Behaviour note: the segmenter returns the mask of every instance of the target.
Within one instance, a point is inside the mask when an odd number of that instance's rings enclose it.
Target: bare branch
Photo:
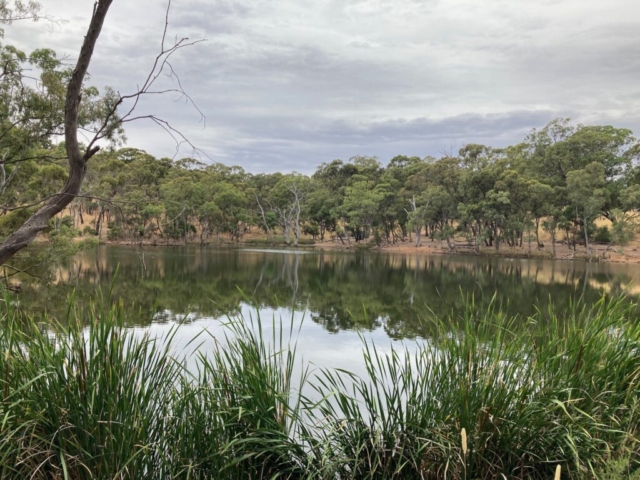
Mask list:
[[[119,126],[134,120],[144,118],[152,119],[166,131],[174,133],[183,140],[178,140],[172,133],[171,136],[176,143],[176,153],[173,158],[178,154],[181,145],[185,143],[189,144],[195,152],[200,152],[182,133],[167,124],[167,122],[153,115],[145,115],[132,117],[138,106],[141,97],[145,95],[156,95],[166,93],[180,93],[178,101],[183,98],[194,107],[200,116],[200,122],[206,127],[206,117],[188,93],[183,89],[181,81],[169,61],[170,57],[179,50],[206,41],[203,39],[191,41],[187,37],[175,41],[174,45],[168,48],[165,47],[171,6],[171,0],[168,0],[161,43],[160,52],[155,58],[147,77],[144,82],[135,93],[124,95],[118,94],[119,98],[108,112],[100,127],[88,144],[88,150],[93,148],[96,143],[106,137]],[[170,72],[166,76],[177,82],[178,88],[161,90],[151,90],[158,78],[162,75],[166,68]],[[118,109],[128,100],[132,100],[133,104],[120,118],[116,118]]]

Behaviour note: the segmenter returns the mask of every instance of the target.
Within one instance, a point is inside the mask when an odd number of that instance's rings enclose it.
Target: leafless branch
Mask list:
[[[181,94],[177,101],[184,99],[193,106],[200,116],[200,121],[206,126],[206,117],[188,93],[184,90],[180,78],[169,61],[170,57],[179,50],[204,42],[204,39],[191,41],[186,37],[175,41],[174,45],[168,48],[165,46],[169,22],[169,17],[172,0],[168,0],[163,31],[160,51],[154,60],[151,68],[142,86],[138,86],[138,90],[132,94],[122,95],[118,94],[118,99],[107,113],[104,120],[96,131],[94,136],[88,143],[88,150],[93,148],[97,142],[109,136],[111,132],[119,126],[134,120],[145,118],[152,120],[170,134],[176,144],[176,156],[182,144],[188,144],[193,148],[194,152],[203,153],[198,149],[181,133],[176,129],[168,124],[166,120],[161,119],[154,115],[133,116],[139,104],[141,98],[145,95],[154,95],[170,93],[176,93]],[[156,81],[167,68],[169,73],[164,75],[177,82],[178,88],[160,90],[151,90]],[[118,109],[128,100],[132,99],[133,103],[126,112],[117,118]]]

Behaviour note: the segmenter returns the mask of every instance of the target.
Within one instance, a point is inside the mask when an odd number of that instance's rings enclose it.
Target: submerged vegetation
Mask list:
[[[6,298],[2,311],[0,338],[0,419],[1,478],[201,478],[434,479],[553,478],[559,465],[562,478],[629,478],[636,474],[636,454],[640,415],[640,329],[627,300],[602,300],[591,308],[577,306],[560,318],[552,310],[527,318],[511,316],[492,305],[482,311],[471,301],[457,318],[430,318],[433,334],[419,342],[417,349],[380,352],[363,337],[364,376],[337,369],[315,370],[297,357],[294,326],[274,322],[273,336],[263,332],[261,321],[229,321],[227,337],[218,339],[212,352],[198,351],[187,359],[172,348],[178,326],[161,339],[122,327],[128,321],[122,307],[91,309],[89,328],[82,327],[79,311],[71,305],[65,327],[47,318],[33,319],[14,309]]]

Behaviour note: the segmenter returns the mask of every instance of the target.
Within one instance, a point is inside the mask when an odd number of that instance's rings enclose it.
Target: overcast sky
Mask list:
[[[498,147],[520,142],[526,133],[561,115],[579,122],[632,128],[640,137],[640,3],[636,0],[264,0],[172,0],[169,35],[207,41],[178,53],[172,62],[186,89],[206,116],[206,127],[195,110],[172,96],[151,98],[142,105],[141,113],[154,113],[168,120],[216,162],[240,165],[251,172],[296,171],[310,173],[322,162],[359,155],[375,155],[384,163],[397,154],[426,156],[459,149],[463,144],[479,142]],[[100,88],[110,84],[124,95],[143,82],[160,44],[166,6],[166,0],[114,0],[91,64],[91,82]],[[75,59],[94,6],[92,0],[40,0],[48,14],[64,21],[57,25],[17,23],[6,29],[6,41],[27,49],[46,46]],[[176,148],[171,138],[157,126],[143,121],[127,126],[128,144],[159,156],[173,156]]]

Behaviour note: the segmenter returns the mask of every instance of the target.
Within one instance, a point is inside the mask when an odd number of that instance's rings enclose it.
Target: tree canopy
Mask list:
[[[592,241],[622,244],[629,241],[635,229],[634,217],[640,204],[638,146],[628,129],[574,125],[566,120],[555,120],[539,131],[535,130],[519,144],[504,149],[472,144],[461,148],[457,156],[445,156],[440,159],[397,156],[385,167],[375,158],[359,157],[320,164],[311,176],[295,173],[250,174],[241,167],[202,163],[192,159],[158,158],[135,148],[114,148],[98,153],[88,165],[81,196],[70,205],[73,227],[89,234],[142,242],[178,242],[220,243],[221,234],[238,243],[250,230],[266,232],[270,242],[297,245],[305,234],[323,241],[328,234],[345,243],[364,241],[380,244],[407,241],[411,232],[417,245],[425,236],[441,241],[450,252],[457,247],[453,239],[465,238],[468,248],[518,246],[533,240],[540,249],[539,230],[547,230],[554,240],[587,245]],[[17,174],[3,191],[4,217],[11,217],[14,207],[36,202],[59,189],[66,179],[62,145],[44,146],[51,161],[39,164],[21,163],[25,175]],[[593,223],[599,218],[609,218],[611,227],[605,233]]]

